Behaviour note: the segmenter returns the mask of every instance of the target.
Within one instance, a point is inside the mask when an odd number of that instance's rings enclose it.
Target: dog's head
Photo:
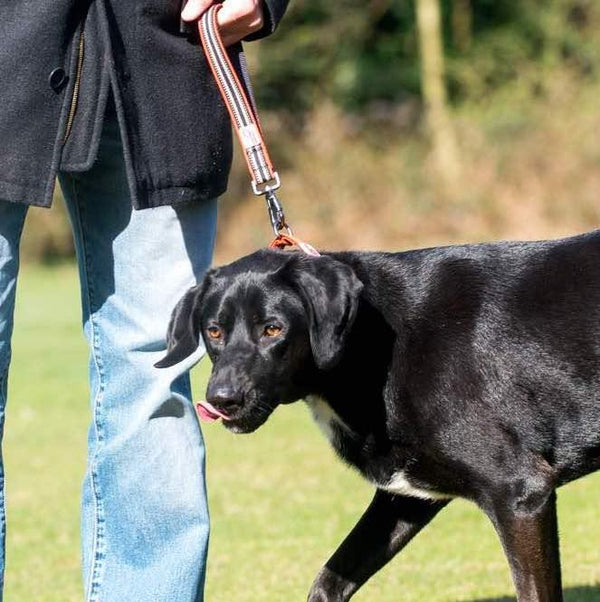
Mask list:
[[[251,432],[264,423],[277,405],[294,401],[311,392],[309,388],[319,371],[328,370],[335,366],[342,356],[345,342],[355,317],[362,285],[350,267],[328,256],[309,257],[296,253],[262,250],[228,265],[208,272],[201,284],[189,290],[174,310],[167,333],[168,353],[156,366],[165,367],[178,363],[196,350],[202,336],[213,365],[207,392],[205,411],[224,418],[225,426],[236,432]]]

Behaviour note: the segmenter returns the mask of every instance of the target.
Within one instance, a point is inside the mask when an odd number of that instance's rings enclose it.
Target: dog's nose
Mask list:
[[[215,407],[227,413],[231,413],[242,405],[242,397],[239,391],[236,391],[233,387],[226,385],[222,385],[213,388],[209,387],[206,400]]]

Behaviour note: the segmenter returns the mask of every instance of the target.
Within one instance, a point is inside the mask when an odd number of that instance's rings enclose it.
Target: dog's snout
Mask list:
[[[209,387],[207,394],[207,401],[216,407],[228,412],[232,411],[242,405],[242,397],[241,393],[229,385],[219,385],[221,386]]]

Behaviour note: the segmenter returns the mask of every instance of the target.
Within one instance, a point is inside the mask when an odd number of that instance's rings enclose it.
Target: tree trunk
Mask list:
[[[431,140],[433,157],[439,174],[447,185],[453,187],[457,182],[459,174],[459,164],[456,141],[451,121],[448,113],[446,92],[444,78],[444,60],[439,0],[417,0],[417,16],[421,59],[422,79],[422,92],[426,110],[426,121],[429,135]]]

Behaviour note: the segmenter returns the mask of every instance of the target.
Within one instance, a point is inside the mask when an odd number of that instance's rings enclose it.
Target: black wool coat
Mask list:
[[[233,152],[229,117],[200,47],[195,26],[182,33],[179,15],[185,0],[1,0],[0,25],[0,200],[44,206],[50,206],[57,171],[84,171],[90,168],[96,157],[102,123],[111,89],[123,137],[125,159],[134,208],[143,208],[203,200],[217,196],[225,191]],[[272,33],[283,14],[289,0],[265,0],[265,26],[252,39]]]

